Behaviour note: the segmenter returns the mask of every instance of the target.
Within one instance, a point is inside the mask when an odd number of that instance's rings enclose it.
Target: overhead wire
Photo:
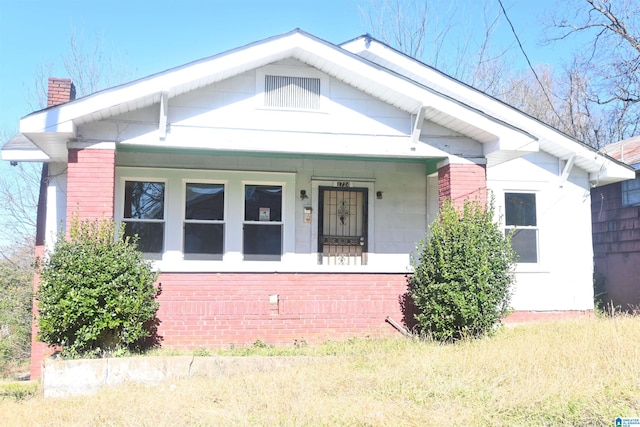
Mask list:
[[[552,101],[533,66],[532,65],[528,56],[520,40],[502,2],[502,0],[498,0],[498,2],[515,38],[522,53],[525,58],[528,65],[536,80],[540,86],[549,104],[551,109],[556,116],[560,122],[564,124],[564,121],[556,110]]]

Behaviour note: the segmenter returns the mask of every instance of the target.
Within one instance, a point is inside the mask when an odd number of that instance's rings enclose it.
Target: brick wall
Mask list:
[[[640,258],[640,207],[636,206],[622,207],[621,182],[591,189],[592,209],[592,222],[594,263],[595,271],[604,281],[604,289],[606,293],[603,299],[625,309],[640,307]]]
[[[50,348],[44,343],[37,340],[36,339],[38,331],[36,318],[38,311],[35,297],[32,301],[32,308],[34,315],[34,319],[32,323],[31,350],[30,359],[30,378],[35,379],[39,378],[41,374],[42,364],[45,358],[53,354],[54,350]],[[45,253],[45,249],[44,245],[37,245],[35,249],[35,254],[36,260],[44,258]],[[40,276],[36,273],[34,276],[34,283],[33,287],[34,295],[37,290],[40,282]]]
[[[162,273],[159,279],[162,288],[158,316],[160,320],[159,333],[163,337],[162,346],[182,348],[221,347],[231,345],[250,345],[257,340],[280,345],[293,344],[295,339],[316,342],[331,339],[343,339],[359,336],[399,335],[397,331],[384,320],[388,316],[402,324],[404,315],[401,305],[401,297],[407,290],[406,276],[402,274],[308,274],[246,273],[212,274]],[[271,295],[278,295],[277,304],[269,300]]]
[[[486,170],[485,165],[469,164],[449,164],[442,167],[438,170],[438,187],[440,204],[445,199],[450,198],[453,202],[455,206],[462,206],[465,199],[475,200],[476,198],[482,203],[486,203],[487,196],[486,191]]]
[[[68,159],[67,184],[67,222],[76,216],[80,219],[90,219],[109,218],[113,216],[114,209],[115,163],[115,149],[69,149]]]

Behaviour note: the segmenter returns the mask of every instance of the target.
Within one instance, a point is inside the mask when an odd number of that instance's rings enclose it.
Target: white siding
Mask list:
[[[591,213],[588,174],[575,167],[566,182],[561,181],[561,166],[557,158],[543,153],[537,153],[523,158],[514,160],[488,169],[488,186],[495,196],[498,212],[504,216],[504,193],[523,191],[536,193],[537,220],[539,231],[539,264],[518,264],[516,290],[513,300],[513,307],[517,310],[578,310],[593,309],[591,222]]]
[[[194,145],[194,139],[200,139],[199,146],[213,148],[223,140],[238,139],[238,135],[244,135],[244,140],[260,138],[259,143],[268,148],[278,149],[283,133],[292,133],[340,136],[340,145],[352,140],[365,152],[368,141],[361,136],[371,136],[408,139],[412,124],[410,115],[357,90],[312,68],[293,61],[288,61],[285,67],[273,65],[250,71],[215,84],[168,99],[168,131],[164,144],[175,146]],[[321,77],[323,108],[319,111],[299,111],[264,107],[263,98],[259,85],[260,79],[265,74],[286,73]],[[159,105],[120,115],[105,121],[91,123],[79,126],[80,139],[114,141],[149,145],[158,144]],[[299,136],[297,144],[305,144]],[[251,131],[259,131],[258,136]]]
[[[473,140],[454,131],[428,121],[425,121],[421,130],[420,141],[445,152],[456,156],[478,158],[483,157],[483,145],[479,142]]]

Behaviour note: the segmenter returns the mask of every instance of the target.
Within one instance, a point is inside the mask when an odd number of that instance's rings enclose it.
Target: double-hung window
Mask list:
[[[185,259],[202,259],[221,260],[224,252],[224,226],[225,188],[224,184],[210,183],[196,183],[186,182],[185,187],[185,205],[183,230],[183,251]]]
[[[164,247],[165,205],[165,183],[150,181],[125,181],[124,186],[124,205],[123,220],[125,224],[125,236],[138,236],[138,249],[151,258],[160,257]]]
[[[274,262],[288,261],[286,254],[294,253],[295,241],[295,177],[294,173],[127,167],[116,168],[116,219],[124,224],[126,236],[137,236],[139,249],[144,253],[145,258],[154,260],[157,268],[163,271],[226,271],[257,270]]]
[[[523,193],[507,192],[505,195],[505,218],[506,232],[511,232],[511,243],[513,248],[519,257],[518,263],[536,263],[539,261],[538,250],[538,232],[536,208],[536,193]]]
[[[283,187],[278,185],[245,185],[244,190],[243,254],[245,260],[271,260],[280,261],[282,253],[282,205]]]

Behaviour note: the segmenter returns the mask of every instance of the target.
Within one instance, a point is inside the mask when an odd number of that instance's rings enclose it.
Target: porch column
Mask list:
[[[455,207],[462,207],[465,199],[476,200],[482,203],[486,203],[487,199],[486,168],[484,164],[469,163],[461,164],[451,164],[448,161],[438,167],[438,186],[439,202],[441,206],[445,199],[451,199]]]
[[[115,187],[115,143],[110,143],[94,144],[88,148],[77,148],[69,147],[68,151],[66,225],[68,231],[71,218],[76,217],[81,220],[87,220],[105,218],[113,218],[114,213]],[[32,323],[32,342],[30,372],[30,379],[36,379],[40,377],[42,364],[45,358],[55,351],[36,339],[38,331],[36,319]],[[43,208],[46,203],[46,185],[47,179],[43,178],[38,211],[38,228],[36,248],[36,258],[41,259],[45,256],[44,237],[45,214]],[[40,283],[40,276],[36,274],[34,280],[34,294]],[[33,307],[33,312],[37,314],[37,304],[34,298]],[[48,171],[45,164],[44,174]]]
[[[69,147],[68,154],[67,189],[67,210],[66,215],[67,231],[71,220],[75,217],[81,220],[89,220],[105,218],[113,218],[114,214],[115,186],[115,143],[101,143],[92,145],[87,148]]]
[[[36,261],[44,259],[46,252],[45,247],[47,207],[48,199],[47,201],[48,182],[53,178],[49,176],[49,164],[43,163],[39,192],[39,197],[37,211],[35,254]],[[40,377],[42,364],[44,359],[52,354],[53,349],[47,347],[44,343],[37,340],[38,329],[36,316],[38,311],[37,302],[35,298],[32,299],[32,312],[34,316],[32,320],[32,328],[30,363],[30,377],[32,380]],[[48,78],[48,90],[47,107],[51,107],[72,101],[76,98],[76,87],[70,79],[60,78]],[[34,295],[37,291],[40,283],[40,277],[37,271],[34,275],[33,287]]]

